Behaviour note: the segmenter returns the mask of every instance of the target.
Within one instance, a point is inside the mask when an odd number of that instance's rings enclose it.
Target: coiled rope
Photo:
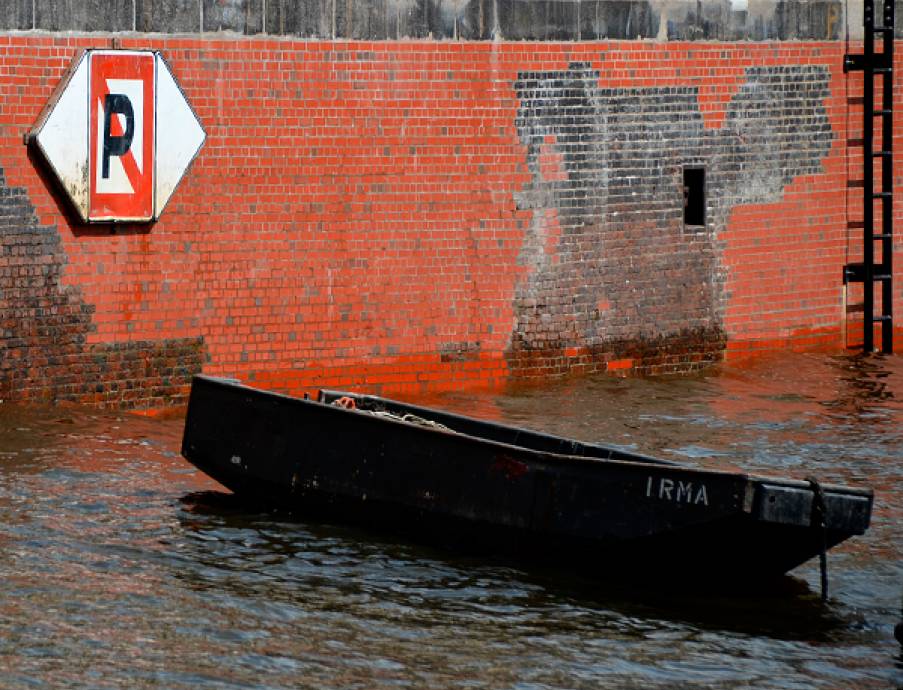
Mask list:
[[[351,410],[356,410],[380,417],[444,431],[452,431],[449,427],[438,422],[421,417],[412,413],[398,414],[384,410],[374,410],[358,408],[354,399],[349,396],[342,396],[331,403],[332,405]]]

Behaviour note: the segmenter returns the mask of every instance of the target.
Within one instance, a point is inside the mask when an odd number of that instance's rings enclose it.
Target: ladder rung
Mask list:
[[[877,241],[878,240],[885,240],[892,239],[893,235],[890,233],[881,233],[883,234],[878,234],[872,235],[872,239]]]
[[[870,70],[874,73],[888,71],[893,67],[888,62],[884,53],[873,53],[870,61],[865,54],[845,54],[843,60],[843,68],[844,72],[859,71],[866,71]]]
[[[893,113],[892,109],[879,109],[881,110],[876,110],[872,113],[874,117],[890,115]]]
[[[872,323],[883,322],[888,323],[892,322],[892,316],[888,315],[873,315],[868,317]]]
[[[844,265],[843,275],[845,283],[854,282],[864,282],[868,279],[865,262],[857,262]],[[872,270],[871,281],[875,282],[888,281],[892,280],[892,275],[888,272],[885,264],[872,264]]]
[[[849,271],[845,277],[845,282],[863,283],[868,279],[862,274],[865,272],[861,271]],[[872,279],[871,277],[872,282],[883,282],[892,280],[892,277],[888,274],[873,274]]]
[[[843,60],[843,71],[846,72],[863,70],[865,63],[865,56],[862,54],[845,54]]]
[[[888,199],[892,198],[892,192],[875,192],[871,195],[873,199]]]
[[[843,269],[843,278],[844,284],[851,282],[863,282],[865,270],[862,262],[846,264]]]
[[[872,69],[875,74],[892,74],[894,68],[890,67],[880,67]]]
[[[871,152],[873,157],[889,157],[892,155],[892,151],[886,150],[883,150],[879,151],[873,151]]]
[[[892,32],[894,27],[890,26],[882,26],[880,27],[872,27],[872,32],[879,33]]]

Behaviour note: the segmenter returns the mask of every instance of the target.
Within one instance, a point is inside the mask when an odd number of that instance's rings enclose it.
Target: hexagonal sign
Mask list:
[[[39,149],[81,218],[84,222],[147,222],[159,218],[184,174],[206,140],[206,133],[180,88],[162,55],[155,51],[87,50],[76,57],[28,136],[28,140]]]

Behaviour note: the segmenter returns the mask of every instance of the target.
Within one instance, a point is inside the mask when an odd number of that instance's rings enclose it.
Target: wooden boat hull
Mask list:
[[[191,392],[182,449],[187,460],[228,488],[262,507],[287,509],[302,517],[396,531],[437,545],[525,557],[554,565],[578,562],[598,575],[754,579],[779,575],[868,527],[873,498],[870,490],[825,486],[820,497],[808,482],[711,471],[368,396],[322,391],[319,401],[292,398],[208,377],[195,377]],[[331,403],[343,396],[354,399],[357,409],[349,410]],[[410,414],[429,422],[411,423],[398,418]],[[824,514],[824,530],[817,518]]]

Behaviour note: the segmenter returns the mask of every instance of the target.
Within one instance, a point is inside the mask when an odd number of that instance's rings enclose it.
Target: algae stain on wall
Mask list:
[[[516,323],[511,342],[511,353],[582,347],[619,356],[653,341],[657,347],[722,349],[724,342],[725,271],[720,236],[735,205],[775,202],[795,177],[820,173],[834,137],[823,102],[829,94],[829,69],[819,65],[747,67],[740,87],[728,103],[719,129],[705,127],[697,88],[685,86],[616,89],[601,87],[599,72],[582,63],[573,63],[566,71],[521,72],[514,86],[520,101],[516,125],[533,179],[514,198],[518,206],[533,213],[518,261],[528,268],[515,296]],[[683,170],[690,165],[705,168],[707,206],[705,226],[684,225]]]

